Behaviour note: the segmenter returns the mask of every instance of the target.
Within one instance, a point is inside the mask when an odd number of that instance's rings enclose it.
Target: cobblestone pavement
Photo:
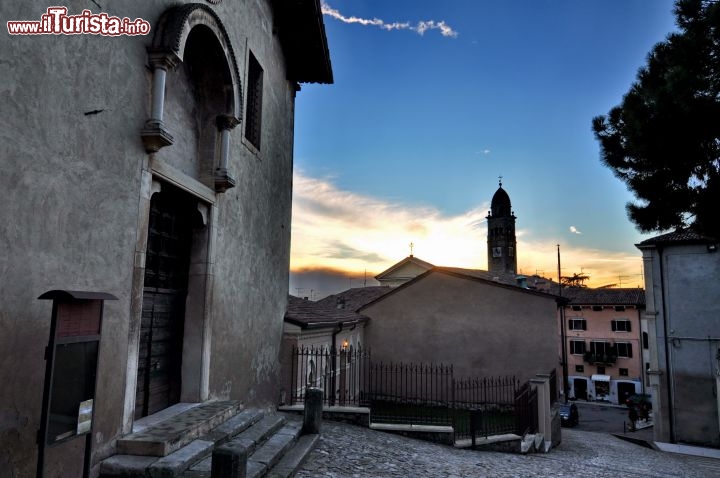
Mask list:
[[[341,423],[324,421],[318,445],[296,476],[301,478],[320,477],[411,477],[415,478],[506,477],[545,477],[549,476],[592,477],[720,477],[720,461],[715,459],[659,452],[621,440],[608,434],[563,429],[563,443],[548,454],[519,455],[494,452],[464,450]]]

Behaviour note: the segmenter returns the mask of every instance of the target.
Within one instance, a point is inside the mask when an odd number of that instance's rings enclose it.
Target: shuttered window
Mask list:
[[[261,139],[262,111],[263,70],[259,63],[251,52],[249,53],[247,100],[247,107],[245,121],[245,136],[248,141],[258,149],[260,149]]]

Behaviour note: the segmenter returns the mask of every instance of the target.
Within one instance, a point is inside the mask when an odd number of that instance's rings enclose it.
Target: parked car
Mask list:
[[[638,408],[644,404],[648,409],[652,409],[652,405],[651,396],[647,394],[635,394],[630,396],[625,400],[625,404],[629,407],[633,407]]]
[[[579,414],[577,406],[573,403],[574,404],[561,404],[559,410],[561,421],[561,426],[576,426],[579,422]]]

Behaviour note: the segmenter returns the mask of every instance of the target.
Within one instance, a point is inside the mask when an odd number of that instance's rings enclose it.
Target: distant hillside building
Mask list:
[[[517,244],[515,232],[515,225],[516,217],[512,211],[510,197],[502,187],[501,181],[498,189],[491,200],[491,210],[487,217],[488,232],[487,239],[488,271],[494,273],[515,274],[517,270]]]

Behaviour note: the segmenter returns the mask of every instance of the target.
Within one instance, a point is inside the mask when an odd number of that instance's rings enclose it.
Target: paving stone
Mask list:
[[[703,478],[720,475],[720,460],[660,452],[621,440],[609,434],[563,429],[562,443],[547,454],[541,453],[525,455],[483,451],[465,450],[376,431],[348,424],[325,421],[317,445],[295,476],[300,478],[383,477],[445,478],[454,477],[537,477],[555,476],[576,477],[582,476],[605,477],[629,476],[638,477],[674,477]]]
[[[319,439],[319,435],[314,434],[301,436],[294,445],[271,470],[268,474],[266,478],[287,478],[293,476],[296,471],[300,468],[307,458]]]

